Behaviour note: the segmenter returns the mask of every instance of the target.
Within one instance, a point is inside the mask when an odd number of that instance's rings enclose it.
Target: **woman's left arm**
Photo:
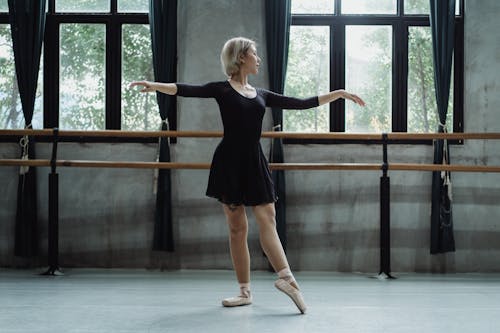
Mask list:
[[[365,103],[361,98],[356,95],[348,93],[344,90],[336,90],[323,95],[307,98],[298,98],[280,95],[273,92],[267,90],[263,90],[265,94],[266,106],[271,107],[278,107],[284,109],[307,109],[312,108],[328,103],[332,102],[340,98],[344,98],[350,100],[364,107]]]
[[[342,89],[338,90],[332,91],[326,94],[318,96],[319,105],[321,105],[332,102],[340,98],[342,98],[350,100],[361,106],[365,106],[365,102],[358,96],[354,94],[352,94]]]

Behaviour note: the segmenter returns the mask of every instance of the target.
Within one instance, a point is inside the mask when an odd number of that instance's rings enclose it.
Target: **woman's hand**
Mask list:
[[[141,86],[144,88],[139,91],[144,93],[147,92],[153,92],[157,90],[153,87],[154,83],[149,81],[135,81],[131,83],[130,82],[129,88],[133,88],[135,86]]]
[[[361,106],[365,106],[366,105],[364,101],[358,96],[354,94],[352,94],[344,90],[342,90],[342,98],[350,100],[357,104]]]
[[[166,83],[146,81],[135,81],[131,83],[130,83],[129,87],[131,88],[135,86],[139,86],[144,87],[139,91],[144,93],[147,92],[153,92],[155,91],[169,95],[175,95],[177,92],[177,85],[174,83]]]
[[[358,96],[354,94],[352,94],[342,89],[339,89],[320,96],[318,96],[319,105],[324,105],[322,104],[330,103],[340,98],[348,99],[361,106],[365,106],[365,102]]]

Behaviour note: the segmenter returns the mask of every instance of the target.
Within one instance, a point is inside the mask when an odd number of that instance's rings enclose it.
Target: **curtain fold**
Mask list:
[[[45,1],[30,1],[8,0],[9,15],[18,88],[25,122],[25,128],[32,128],[31,122],[33,117],[37,84],[43,39],[45,28]],[[37,194],[36,171],[34,167],[24,167],[20,169],[18,188],[15,233],[15,248],[14,252],[15,256],[30,257],[38,254]],[[35,159],[35,145],[33,139],[25,136],[20,142],[22,152],[21,159]]]
[[[446,132],[446,122],[448,107],[454,43],[455,0],[430,0],[430,22],[432,33],[434,71],[436,98],[440,124],[437,132]],[[451,183],[449,172],[433,172],[432,181],[431,233],[431,244],[430,253],[434,254],[455,251],[455,245],[453,232]],[[449,146],[447,140],[434,140],[434,164],[450,163],[449,154]]]
[[[149,17],[152,45],[153,61],[155,80],[161,82],[175,82],[176,78],[177,33],[177,0],[161,1],[163,0],[150,0],[149,5]],[[171,171],[168,169],[159,169],[158,174],[157,190],[153,244],[153,250],[166,251],[174,251],[174,246],[172,212],[171,179]],[[161,130],[169,130],[168,119],[172,119],[172,114],[177,111],[175,107],[176,101],[175,96],[169,96],[165,94],[157,93],[157,100],[159,107],[160,116],[162,120]],[[159,143],[159,155],[158,160],[161,162],[170,162],[170,150],[168,138],[160,138]]]
[[[267,0],[265,4],[266,36],[267,56],[266,61],[268,65],[269,77],[269,89],[277,93],[283,94],[285,79],[288,55],[289,36],[291,19],[291,0]],[[276,214],[277,230],[284,249],[286,250],[287,239],[286,238],[286,191],[284,170],[272,170],[272,176],[278,198],[276,205]],[[282,139],[272,139],[270,155],[270,162],[277,163],[284,163]],[[282,109],[272,108],[273,124],[273,130],[282,131]]]

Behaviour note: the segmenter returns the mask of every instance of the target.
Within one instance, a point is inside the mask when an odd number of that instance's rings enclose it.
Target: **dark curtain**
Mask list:
[[[267,0],[265,4],[266,34],[267,57],[266,61],[268,65],[269,77],[269,89],[283,95],[288,54],[289,34],[291,19],[291,0]],[[277,230],[284,249],[286,249],[286,203],[285,180],[284,170],[273,170],[272,175],[278,200],[276,203],[276,212]],[[270,162],[277,163],[284,163],[282,139],[272,139],[270,155]],[[274,130],[282,130],[282,109],[272,108]]]
[[[32,128],[31,122],[33,117],[42,45],[45,27],[45,1],[23,1],[9,0],[8,4],[16,72],[19,92],[25,121],[25,128]],[[36,172],[34,167],[29,168],[21,168],[19,177],[15,232],[15,248],[14,252],[16,256],[28,257],[38,255],[37,197]],[[20,142],[22,150],[21,159],[35,159],[35,147],[33,139],[25,136]]]
[[[437,132],[446,132],[446,119],[447,115],[454,43],[455,0],[430,0],[430,19],[432,34],[435,84],[436,98],[440,124]],[[453,228],[451,198],[451,184],[449,172],[433,172],[432,187],[431,230],[431,253],[434,254],[455,251],[455,244],[453,234]],[[449,146],[447,140],[434,140],[434,164],[450,163],[449,154]]]
[[[164,82],[175,82],[176,78],[177,31],[177,0],[161,1],[163,0],[150,0],[149,5],[149,20],[151,33],[155,81]],[[174,251],[172,215],[171,180],[171,171],[168,169],[160,169],[158,173],[157,192],[153,246],[153,250],[168,251]],[[175,104],[176,100],[175,96],[169,96],[165,94],[157,93],[157,100],[162,121],[162,125],[161,130],[169,130],[168,119],[172,119],[171,114],[176,112]],[[170,162],[170,150],[168,137],[159,139],[159,162]]]

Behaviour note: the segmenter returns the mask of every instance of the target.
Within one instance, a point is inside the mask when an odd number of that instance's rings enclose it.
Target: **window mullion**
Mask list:
[[[333,40],[331,40],[331,72],[330,74],[331,90],[341,89],[345,88],[345,24],[343,22],[332,25],[332,29],[331,36],[333,36]],[[345,101],[341,99],[336,102],[330,104],[330,130],[334,132],[345,132]]]
[[[107,22],[106,35],[106,129],[120,129],[121,125],[121,116],[120,112],[121,96],[121,27],[120,23],[116,17],[112,17],[110,21]]]
[[[48,13],[46,17],[46,22],[44,40],[44,84],[44,113],[43,117],[44,128],[50,128],[59,127],[59,77],[60,65],[59,61],[60,43],[60,32],[59,25],[54,14]]]
[[[463,72],[464,64],[464,27],[463,20],[461,24],[455,24],[455,46],[453,55],[454,57],[454,72],[453,76],[454,82],[453,109],[453,132],[463,132],[464,128],[463,121],[464,123],[464,70]]]
[[[111,12],[112,14],[116,14],[117,12],[117,0],[111,0]]]
[[[393,66],[392,89],[392,132],[407,132],[407,102],[408,58],[408,27],[401,19],[395,24],[393,26]]]

